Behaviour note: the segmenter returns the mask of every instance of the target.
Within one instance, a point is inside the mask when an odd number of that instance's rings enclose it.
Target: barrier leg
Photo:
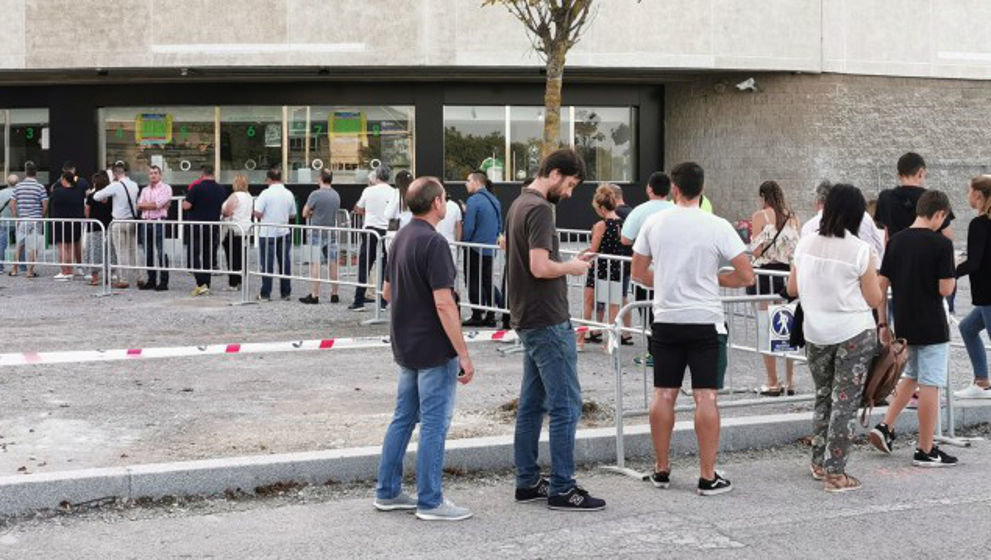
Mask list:
[[[616,450],[616,464],[601,466],[603,470],[623,475],[638,480],[646,480],[649,475],[636,471],[625,466],[625,454],[623,400],[623,388],[621,351],[617,348],[613,355],[613,366],[615,377],[615,415],[616,438],[615,442]],[[623,317],[617,317],[617,324],[621,324]],[[613,332],[610,336],[620,336],[620,334]]]
[[[374,304],[375,308],[373,317],[361,323],[363,325],[373,325],[387,323],[388,319],[382,315],[382,293],[384,285],[384,277],[386,253],[384,238],[380,238],[377,244],[377,250],[379,254],[376,260],[376,281],[376,295]]]
[[[943,422],[943,409],[937,417],[938,423],[934,441],[943,444],[958,447],[970,447],[973,440],[981,438],[957,438],[955,432],[955,415],[952,390],[951,385],[950,367],[951,363],[949,350],[947,353],[947,373],[945,386],[941,388],[944,399],[944,408],[946,415],[946,421],[948,428],[944,435]]]

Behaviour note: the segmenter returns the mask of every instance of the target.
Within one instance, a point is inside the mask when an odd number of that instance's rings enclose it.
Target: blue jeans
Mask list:
[[[280,274],[287,276],[291,274],[291,268],[290,251],[291,243],[288,235],[279,237],[259,237],[259,245],[262,273],[267,275],[262,277],[261,295],[264,299],[270,297],[272,286],[272,276],[268,276],[274,272],[274,260],[278,259]],[[291,280],[287,278],[280,278],[280,295],[287,298],[291,293]]]
[[[6,253],[12,228],[7,225],[11,222],[0,222],[0,271],[4,271],[4,265],[2,261],[6,260]]]
[[[164,247],[164,224],[158,223],[143,224],[144,232],[145,265],[148,269],[147,272],[148,284],[155,286],[158,282],[158,272],[155,268],[155,254],[157,249],[158,263],[157,267],[163,269],[161,272],[161,281],[159,285],[163,286],[167,286],[169,281],[169,272],[165,268],[169,267],[170,263]]]
[[[458,359],[454,358],[439,366],[418,370],[401,367],[400,371],[396,404],[393,419],[386,431],[378,473],[376,496],[381,499],[392,499],[400,494],[403,475],[403,460],[413,429],[418,421],[421,425],[416,459],[418,509],[433,509],[443,502],[442,485],[442,472],[446,437],[454,411],[458,368]]]
[[[574,477],[574,455],[576,428],[581,415],[581,390],[577,373],[577,354],[575,333],[569,320],[559,324],[541,328],[517,330],[525,350],[523,361],[524,370],[519,400],[514,442],[514,458],[517,471],[517,488],[532,487],[540,481],[540,469],[537,463],[540,433],[545,412],[550,416],[549,430],[551,467],[550,495],[564,494],[576,485]]]
[[[973,310],[959,323],[959,329],[965,344],[974,372],[975,379],[988,379],[989,372],[986,352],[980,334],[982,330],[986,330],[991,337],[991,304],[982,306],[974,306]]]

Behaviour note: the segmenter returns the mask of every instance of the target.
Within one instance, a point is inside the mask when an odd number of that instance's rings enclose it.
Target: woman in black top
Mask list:
[[[618,260],[597,258],[595,263],[588,273],[584,292],[584,318],[591,320],[596,307],[597,322],[602,322],[605,306],[609,305],[609,321],[614,321],[621,303],[625,303],[623,277],[628,274],[628,264]],[[593,208],[602,219],[593,226],[591,244],[589,251],[601,255],[632,256],[632,247],[621,244],[621,232],[623,221],[616,213],[619,199],[612,185],[604,184],[597,188],[593,201]],[[581,346],[585,341],[594,342],[602,342],[601,333],[589,331],[589,335],[578,340]],[[624,343],[632,343],[632,338],[628,342],[624,336]]]
[[[61,281],[71,280],[75,261],[75,244],[81,240],[82,220],[85,216],[84,211],[84,192],[77,188],[75,176],[70,172],[65,172],[59,181],[53,188],[50,196],[49,217],[57,220],[52,224],[53,230],[53,240],[58,249],[59,261],[62,265],[60,273],[54,279]],[[58,221],[60,220],[75,220],[73,221]]]
[[[86,192],[85,215],[89,219],[98,221],[102,224],[102,228],[95,224],[89,224],[87,236],[87,262],[101,266],[92,267],[90,271],[91,277],[89,284],[95,286],[100,284],[99,274],[101,267],[105,272],[109,272],[109,263],[104,262],[104,239],[112,218],[112,205],[105,201],[96,201],[93,197],[94,193],[106,187],[109,183],[109,178],[106,172],[101,171],[93,175],[91,179],[92,188]]]
[[[957,266],[956,273],[957,278],[965,275],[969,276],[973,305],[972,311],[960,322],[959,326],[974,372],[974,381],[972,385],[954,394],[960,398],[991,398],[991,388],[986,351],[980,334],[983,329],[991,333],[991,176],[983,175],[971,180],[969,199],[970,206],[980,214],[970,222],[968,230],[966,260]]]

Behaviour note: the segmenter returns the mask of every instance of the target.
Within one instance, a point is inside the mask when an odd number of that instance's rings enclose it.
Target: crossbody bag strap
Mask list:
[[[484,194],[482,196],[487,200],[496,212],[497,218],[497,222],[498,232],[501,233],[503,229],[502,224],[501,212],[494,202]],[[492,196],[491,193],[486,193]]]
[[[127,199],[130,210],[132,214],[133,219],[137,220],[140,219],[140,215],[135,212],[135,208],[132,202],[131,198],[129,194],[129,189],[127,188],[127,184],[122,181],[118,181],[122,186],[124,190],[126,199]]]

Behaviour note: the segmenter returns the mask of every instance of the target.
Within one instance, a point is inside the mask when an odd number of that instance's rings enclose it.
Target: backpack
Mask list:
[[[899,338],[887,345],[880,345],[878,354],[874,359],[868,372],[862,395],[860,422],[862,426],[867,427],[869,423],[871,411],[876,404],[882,402],[891,395],[899,380],[908,358],[908,345],[906,339]]]

